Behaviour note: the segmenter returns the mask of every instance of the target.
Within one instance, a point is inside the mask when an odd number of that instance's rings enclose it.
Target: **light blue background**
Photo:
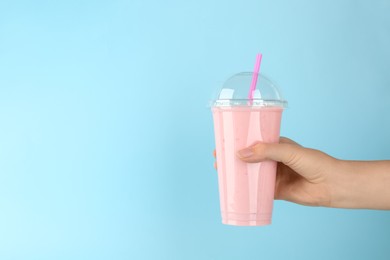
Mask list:
[[[348,210],[306,207],[280,201],[275,203],[272,226],[252,228],[224,226],[220,222],[216,173],[213,168],[212,152],[214,144],[211,114],[206,105],[217,87],[233,73],[252,70],[256,52],[263,52],[262,71],[278,82],[290,106],[283,118],[282,134],[310,147],[316,148],[342,159],[390,159],[390,153],[390,72],[390,0],[363,1],[280,1],[206,1],[163,1],[120,0],[108,1],[0,1],[0,259],[335,259],[390,259],[390,211]]]

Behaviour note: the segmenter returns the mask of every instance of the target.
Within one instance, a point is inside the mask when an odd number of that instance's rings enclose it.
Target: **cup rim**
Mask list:
[[[259,99],[218,99],[216,100],[212,100],[209,105],[211,107],[237,107],[235,106],[243,107],[241,106],[250,107],[278,107],[287,108],[288,104],[289,103],[285,100]]]

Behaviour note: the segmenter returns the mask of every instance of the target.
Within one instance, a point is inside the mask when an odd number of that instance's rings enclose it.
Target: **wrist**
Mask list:
[[[356,205],[359,201],[359,196],[358,192],[362,183],[362,177],[358,174],[354,174],[353,168],[351,162],[343,160],[336,160],[335,166],[332,170],[331,176],[329,180],[329,185],[331,192],[331,203],[330,207],[339,208],[355,208],[360,206]]]
[[[390,192],[388,188],[390,184],[390,161],[353,161],[337,160],[336,166],[331,176],[329,184],[331,188],[331,207],[340,208],[380,209],[390,209]]]

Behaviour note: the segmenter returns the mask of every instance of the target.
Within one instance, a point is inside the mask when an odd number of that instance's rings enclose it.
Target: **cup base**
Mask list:
[[[270,225],[272,221],[272,212],[262,213],[259,212],[255,213],[247,213],[227,212],[221,211],[222,219],[222,223],[227,225],[242,226],[261,226]]]
[[[273,222],[270,220],[254,220],[246,221],[230,220],[222,219],[222,223],[226,225],[241,226],[264,226],[269,225]]]

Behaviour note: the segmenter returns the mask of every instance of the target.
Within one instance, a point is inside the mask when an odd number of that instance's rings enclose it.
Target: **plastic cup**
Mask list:
[[[264,76],[259,74],[257,86],[253,94],[253,99],[248,99],[248,87],[252,78],[252,72],[236,74],[226,81],[213,102],[211,108],[213,116],[216,148],[216,153],[221,213],[223,224],[241,226],[258,226],[271,224],[273,207],[276,171],[276,161],[266,161],[259,163],[247,163],[240,160],[236,155],[237,151],[251,145],[256,142],[275,143],[279,141],[282,112],[288,103],[281,96],[280,92],[274,83]]]

